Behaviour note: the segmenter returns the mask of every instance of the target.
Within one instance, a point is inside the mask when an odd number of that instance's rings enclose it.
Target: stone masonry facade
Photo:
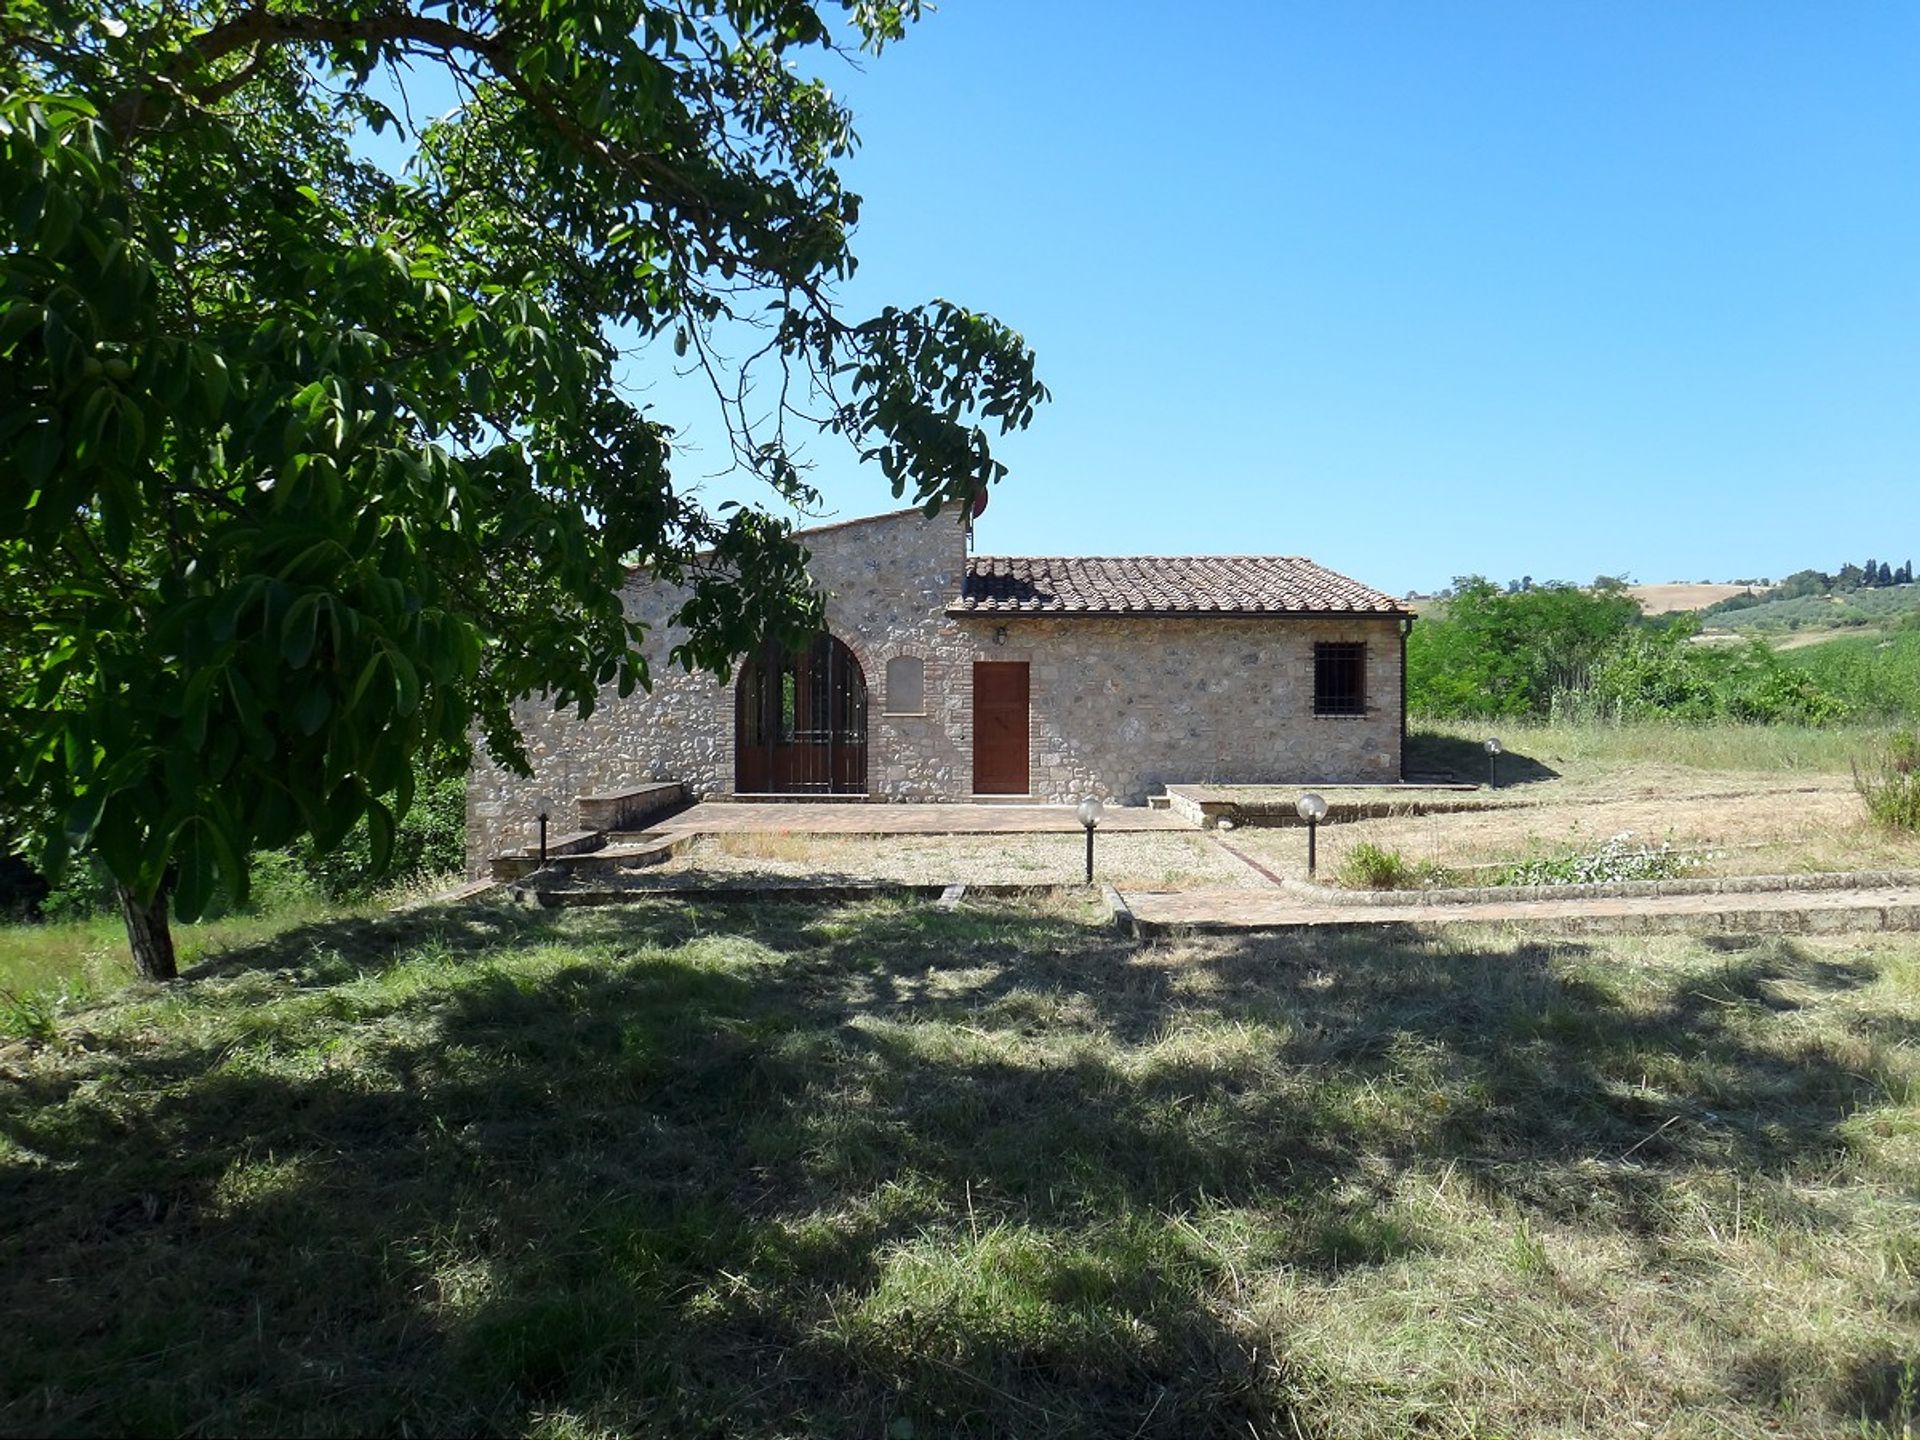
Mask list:
[[[1375,614],[1256,616],[1177,615],[949,614],[967,567],[967,532],[952,512],[931,519],[907,512],[821,528],[807,534],[813,578],[827,596],[827,627],[856,657],[868,686],[867,779],[870,799],[964,801],[972,796],[972,665],[977,660],[1029,663],[1029,790],[1036,801],[1070,801],[1095,793],[1111,802],[1142,804],[1169,783],[1391,782],[1401,766],[1402,618]],[[682,781],[695,796],[730,796],[734,786],[734,688],[669,667],[666,657],[679,636],[668,622],[681,596],[640,572],[624,595],[630,613],[647,622],[653,690],[623,699],[609,692],[588,720],[529,701],[517,713],[536,775],[522,780],[479,755],[467,786],[468,869],[479,875],[490,857],[530,843],[536,795],[554,799],[553,833],[579,829],[577,797],[661,780]],[[1365,644],[1365,714],[1314,714],[1314,646],[1322,642]],[[924,666],[924,703],[916,714],[890,714],[886,662],[899,656],[917,656]]]

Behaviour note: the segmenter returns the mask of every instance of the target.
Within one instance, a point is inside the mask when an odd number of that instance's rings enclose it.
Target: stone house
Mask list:
[[[558,831],[580,826],[578,797],[625,790],[653,779],[682,782],[693,796],[833,795],[895,801],[1076,800],[1088,794],[1139,805],[1171,782],[1394,782],[1402,773],[1404,643],[1413,614],[1389,597],[1300,557],[1235,556],[1092,558],[973,555],[972,527],[951,510],[933,519],[909,509],[806,531],[812,577],[827,597],[827,630],[803,653],[750,657],[728,685],[667,666],[680,592],[636,571],[625,594],[630,613],[648,621],[654,689],[624,700],[609,694],[588,721],[529,702],[518,715],[537,774],[523,781],[480,757],[468,783],[469,868],[527,842],[536,794],[552,797]]]

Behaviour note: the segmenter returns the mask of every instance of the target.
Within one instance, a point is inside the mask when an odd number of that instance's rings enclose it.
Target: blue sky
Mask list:
[[[1920,552],[1920,7],[1907,3],[1276,3],[1210,6],[1201,25],[1163,5],[951,0],[860,73],[830,69],[866,143],[844,174],[865,200],[851,310],[941,295],[994,312],[1033,342],[1055,401],[1002,452],[1012,468],[980,527],[981,550],[1024,553],[1302,552],[1392,591],[1436,588],[1454,575],[1715,580]],[[882,476],[824,439],[810,448],[832,510],[847,517],[893,505]],[[654,393],[695,444],[708,434],[670,380]]]

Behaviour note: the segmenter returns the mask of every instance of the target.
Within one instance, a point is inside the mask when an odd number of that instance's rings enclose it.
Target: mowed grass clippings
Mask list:
[[[1706,943],[1675,938],[1541,942],[1497,931],[1393,939],[1271,938],[1131,948],[1079,905],[713,909],[664,904],[551,915],[481,907],[313,925],[215,959],[186,984],[90,1008],[0,1052],[0,1427],[9,1433],[419,1433],[912,1436],[1901,1435],[1913,1417],[1920,1338],[1920,943],[1907,937]]]

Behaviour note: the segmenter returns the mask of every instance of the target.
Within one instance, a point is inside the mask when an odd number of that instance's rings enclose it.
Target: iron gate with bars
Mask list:
[[[735,792],[742,794],[826,793],[865,794],[867,790],[867,686],[858,660],[842,641],[823,633],[802,650],[790,651],[771,644],[744,664],[736,692]]]

